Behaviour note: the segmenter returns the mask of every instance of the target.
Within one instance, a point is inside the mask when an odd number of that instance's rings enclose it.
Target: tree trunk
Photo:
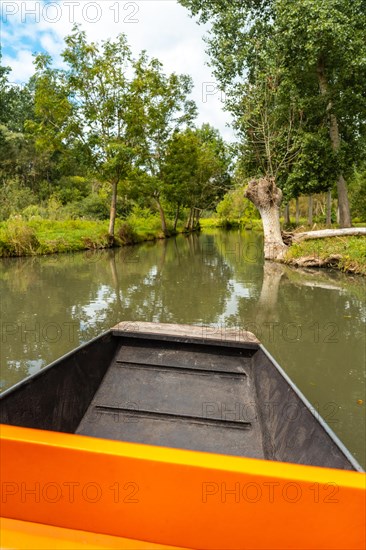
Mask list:
[[[264,253],[265,259],[274,260],[279,260],[284,257],[287,247],[283,242],[280,228],[279,209],[282,199],[282,191],[276,186],[274,177],[267,177],[257,180],[252,180],[245,191],[245,195],[258,209],[260,213],[263,225],[264,235]]]
[[[189,210],[189,214],[185,225],[185,230],[187,231],[189,230],[191,215],[191,210]]]
[[[338,198],[339,214],[339,223],[342,228],[349,228],[352,226],[351,221],[349,204],[348,200],[348,196],[346,183],[342,174],[340,174],[337,181]]]
[[[330,227],[331,225],[331,190],[328,190],[326,194],[326,225]]]
[[[168,236],[168,231],[166,223],[165,214],[162,206],[160,202],[159,197],[155,197],[155,199],[158,209],[160,215],[162,230],[165,236]]]
[[[284,221],[285,225],[289,225],[290,223],[290,216],[289,203],[287,203],[284,208]]]
[[[339,222],[341,227],[351,227],[351,221],[349,203],[346,183],[342,173],[337,174],[337,187],[338,195],[339,215],[340,217]],[[337,117],[332,111],[333,107],[331,99],[328,99],[327,111],[329,114],[329,131],[332,148],[336,152],[339,150],[341,142]],[[320,91],[323,96],[328,96],[328,82],[326,77],[324,64],[323,60],[319,60],[317,69]]]
[[[113,243],[114,238],[115,224],[116,217],[117,195],[117,191],[118,181],[116,181],[112,183],[112,194],[110,212],[109,229],[108,231],[110,239]]]
[[[189,215],[186,226],[186,229],[189,231],[191,231],[193,227],[194,221],[194,209],[192,208],[190,208]]]
[[[299,225],[300,217],[299,199],[297,196],[296,199],[296,216],[295,221],[296,219],[296,225]]]
[[[194,228],[197,228],[199,224],[200,214],[201,216],[201,210],[199,208],[195,208],[194,213]]]
[[[309,195],[308,200],[308,224],[310,227],[313,223],[313,199],[312,195]]]
[[[174,231],[176,231],[177,225],[179,218],[180,209],[180,205],[178,203],[176,210],[174,222]]]

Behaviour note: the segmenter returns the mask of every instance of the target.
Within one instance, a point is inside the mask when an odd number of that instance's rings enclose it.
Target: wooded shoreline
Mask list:
[[[167,238],[180,234],[189,234],[182,223],[175,231],[171,230],[170,234],[163,234],[160,227],[143,226],[143,221],[134,227],[130,223],[118,221],[117,226],[117,237],[112,245],[108,238],[108,222],[83,220],[55,221],[47,220],[26,222],[20,219],[14,219],[11,224],[4,222],[0,225],[0,258],[47,255],[91,250],[99,250],[137,244],[144,242]],[[366,276],[366,236],[348,235],[341,235],[332,237],[303,240],[297,238],[297,233],[282,262],[297,267],[308,267],[331,268],[337,269],[347,273],[358,274]],[[202,220],[203,231],[207,228],[212,227],[225,229],[225,225],[222,221],[212,218]],[[260,231],[260,220],[255,220],[259,222],[250,227],[245,227],[246,230]],[[309,232],[314,234],[314,238],[317,232]]]

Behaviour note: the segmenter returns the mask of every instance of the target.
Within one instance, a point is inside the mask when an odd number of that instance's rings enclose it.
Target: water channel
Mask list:
[[[1,340],[1,390],[6,389],[67,352],[123,320],[197,324],[209,327],[220,336],[229,327],[250,330],[255,333],[312,404],[365,468],[365,333],[366,315],[365,282],[363,278],[328,270],[300,270],[263,261],[261,236],[255,232],[211,230],[198,235],[185,236],[113,250],[43,257],[6,259],[0,260]]]

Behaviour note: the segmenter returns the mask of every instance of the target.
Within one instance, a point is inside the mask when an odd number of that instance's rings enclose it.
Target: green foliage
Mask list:
[[[249,200],[245,198],[244,193],[245,187],[241,186],[227,193],[222,200],[217,206],[216,211],[219,217],[220,222],[228,226],[236,224],[248,225],[254,219],[258,219],[259,215],[257,210]]]
[[[322,128],[317,133],[303,131],[299,132],[297,138],[299,145],[298,153],[296,160],[283,176],[285,197],[289,199],[304,194],[311,194],[324,192],[331,188],[335,182],[334,174],[337,173],[337,159],[331,146],[329,139],[327,128]]]
[[[8,81],[10,68],[0,66],[0,222],[11,215],[21,213],[24,220],[33,223],[47,218],[60,222],[79,218],[104,220],[110,217],[109,233],[113,235],[116,216],[125,219],[130,215],[134,205],[149,209],[149,215],[138,216],[132,211],[133,222],[141,224],[141,235],[156,236],[160,223],[164,233],[174,229],[174,222],[164,222],[165,210],[177,220],[184,214],[184,207],[215,207],[230,183],[229,171],[230,155],[218,132],[207,125],[199,129],[191,129],[197,110],[190,96],[193,84],[189,75],[165,74],[161,63],[156,59],[150,59],[144,51],[135,59],[123,33],[113,40],[91,43],[79,26],[75,26],[66,41],[63,57],[66,69],[54,69],[52,58],[46,53],[35,56],[35,74],[24,88],[13,87]],[[191,145],[178,151],[185,138]],[[54,245],[55,250],[63,246],[61,237]],[[79,240],[70,247],[81,246]],[[191,166],[192,155],[197,158]]]
[[[159,215],[155,212],[148,208],[142,208],[136,205],[133,208],[127,219],[128,224],[134,228],[136,232],[140,233],[144,233],[150,235],[156,235],[156,233],[161,231],[161,224]]]
[[[229,173],[231,158],[227,147],[218,132],[207,123],[200,128],[193,130],[189,129],[181,133],[176,132],[168,144],[165,161],[162,168],[163,194],[168,200],[177,206],[196,208],[201,210],[214,208],[231,185],[231,178]]]
[[[55,186],[55,194],[62,204],[66,204],[71,202],[78,201],[88,196],[90,192],[90,186],[87,178],[80,176],[62,176],[57,186]]]
[[[74,218],[78,217],[97,220],[104,220],[108,219],[109,215],[109,205],[107,199],[99,194],[95,193],[92,193],[79,202],[68,204],[67,210],[72,214]]]
[[[227,107],[233,114],[235,127],[241,140],[239,150],[240,159],[247,176],[274,175],[288,197],[322,191],[333,186],[341,173],[347,177],[364,158],[366,134],[366,33],[365,29],[366,7],[364,0],[327,0],[320,2],[309,0],[298,2],[286,0],[244,0],[238,3],[227,0],[179,0],[185,6],[203,22],[209,22],[211,30],[207,40],[215,74],[227,97]],[[337,126],[341,137],[340,144],[334,130]]]
[[[6,127],[10,132],[19,133],[23,132],[24,122],[30,117],[34,107],[34,101],[31,82],[25,86],[15,84],[8,81],[8,76],[11,70],[10,67],[5,67],[0,65],[0,124]],[[2,57],[0,48],[0,63]]]
[[[21,213],[21,217],[25,220],[28,221],[36,219],[47,219],[49,216],[49,211],[47,207],[42,206],[34,204],[30,204],[30,205],[23,209]]]
[[[351,208],[352,216],[359,220],[361,222],[366,222],[366,169],[360,171],[356,171],[351,181],[350,190],[350,196]]]
[[[36,195],[27,187],[21,186],[18,181],[10,181],[0,184],[0,221],[6,220],[10,217],[20,213],[24,208],[30,204],[36,204],[38,200]]]

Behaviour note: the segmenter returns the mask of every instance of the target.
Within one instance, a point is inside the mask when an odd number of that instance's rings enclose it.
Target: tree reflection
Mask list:
[[[217,319],[223,310],[228,291],[228,282],[232,272],[216,253],[214,248],[209,256],[205,255],[205,239],[193,234],[188,237],[166,240],[92,254],[59,255],[51,257],[18,259],[1,263],[0,279],[2,302],[2,347],[1,356],[3,387],[7,387],[30,374],[36,368],[47,364],[119,322],[125,320],[206,324]]]

